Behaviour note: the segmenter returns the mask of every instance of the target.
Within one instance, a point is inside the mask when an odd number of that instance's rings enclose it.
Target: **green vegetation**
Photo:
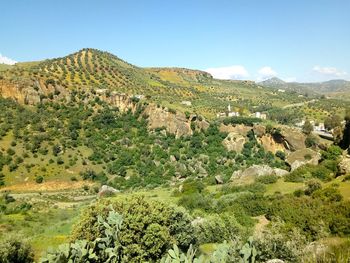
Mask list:
[[[350,114],[344,111],[346,105],[343,101],[321,98],[312,101],[293,92],[276,93],[274,89],[260,87],[253,82],[215,80],[207,73],[193,70],[170,68],[141,68],[133,66],[111,54],[92,49],[84,49],[66,57],[34,63],[19,64],[0,70],[0,80],[7,85],[18,85],[20,90],[34,96],[34,105],[25,100],[21,105],[10,99],[0,98],[0,223],[1,229],[0,262],[32,262],[41,258],[41,262],[263,262],[276,257],[287,262],[307,262],[311,258],[318,262],[329,262],[331,257],[349,260],[350,208],[349,175],[343,174],[339,165],[349,144]],[[275,173],[237,178],[233,177],[233,172],[255,165],[266,165],[288,171],[293,168],[287,164],[289,151],[280,149],[287,140],[282,129],[307,117],[319,121],[325,120],[326,130],[334,129],[335,145],[328,146],[313,133],[313,127],[308,120],[302,129],[306,136],[305,145],[322,154],[318,165],[305,164],[280,178]],[[150,121],[144,109],[151,103],[160,110],[167,108],[170,116],[178,118],[172,125],[191,127],[191,136],[179,136],[170,133],[167,127],[149,129]],[[238,151],[228,151],[223,143],[229,135],[222,128],[242,130],[244,141]],[[228,104],[242,116],[212,120],[218,112],[225,113]],[[129,106],[109,102],[119,93],[130,94]],[[100,194],[100,185],[107,185],[121,191],[116,194]],[[269,121],[252,117],[254,112],[265,112]],[[325,244],[321,253],[307,249],[316,244]],[[196,121],[203,121],[202,115],[211,119],[201,127],[194,125]],[[304,156],[305,161],[312,161],[311,153]],[[342,126],[341,119],[345,114],[346,124]]]

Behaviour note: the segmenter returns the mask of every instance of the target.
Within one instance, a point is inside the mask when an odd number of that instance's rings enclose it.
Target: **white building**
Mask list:
[[[228,116],[231,117],[236,117],[240,116],[239,112],[228,112]]]
[[[253,117],[265,120],[267,119],[267,115],[264,113],[258,112],[256,112],[252,114]]]
[[[191,101],[181,101],[182,106],[183,105],[190,106],[192,105]]]

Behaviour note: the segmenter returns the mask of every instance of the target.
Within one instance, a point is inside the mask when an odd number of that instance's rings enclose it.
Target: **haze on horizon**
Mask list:
[[[345,0],[278,1],[274,0],[264,1],[253,0],[249,1],[201,1],[197,0],[169,2],[159,1],[103,1],[103,4],[88,0],[50,2],[42,0],[26,2],[16,0],[2,4],[3,11],[0,20],[2,27],[0,46],[0,63],[12,64],[18,61],[31,61],[63,56],[85,47],[97,48],[114,54],[129,62],[139,66],[172,66],[206,70],[216,78],[229,79],[247,79],[259,81],[276,76],[286,81],[297,81],[301,82],[322,81],[333,79],[350,79],[350,54],[348,50],[350,43],[350,2]]]

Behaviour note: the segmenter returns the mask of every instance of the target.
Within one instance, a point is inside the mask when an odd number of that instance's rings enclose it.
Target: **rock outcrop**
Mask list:
[[[246,136],[248,132],[253,128],[248,126],[242,125],[234,125],[236,126],[231,125],[227,125],[221,124],[219,128],[220,131],[222,132],[231,133],[231,132],[244,136]]]
[[[317,165],[321,157],[320,153],[308,148],[304,148],[306,149],[301,149],[293,152],[288,155],[286,159],[286,161],[291,167],[291,171],[293,171],[298,168],[306,164],[308,164]]]
[[[168,111],[168,109],[162,107],[158,107],[155,105],[149,105],[144,112],[148,117],[148,128],[151,129],[161,128],[165,128],[168,133],[174,134],[177,138],[181,136],[189,135],[193,134],[190,121],[186,117],[184,113],[179,112],[173,113]]]
[[[350,174],[350,158],[346,156],[342,156],[341,160],[338,165],[340,175]]]
[[[129,110],[130,110],[135,113],[136,109],[136,103],[133,102],[132,97],[128,96],[127,94],[123,94],[113,91],[111,92],[107,89],[100,89],[96,90],[96,95],[102,100],[118,108],[120,112],[125,112]]]
[[[272,168],[267,165],[253,165],[244,170],[240,170],[233,172],[232,176],[230,180],[238,179],[248,177],[257,177],[269,175],[273,175],[282,176],[288,173],[289,172],[278,168]]]
[[[67,90],[63,87],[59,85],[45,84],[43,80],[36,80],[31,82],[25,83],[15,83],[11,81],[5,80],[0,80],[0,95],[5,98],[11,98],[21,104],[35,105],[46,99],[50,95],[58,97],[66,97],[68,94]]]
[[[291,151],[294,151],[307,148],[306,147],[305,144],[305,140],[306,138],[304,134],[297,130],[290,128],[284,127],[281,132],[284,142],[285,148]]]
[[[148,116],[148,128],[151,129],[164,128],[167,132],[171,134],[175,134],[176,138],[183,136],[189,136],[193,134],[192,127],[196,130],[205,130],[209,127],[209,123],[204,119],[200,118],[196,115],[191,115],[188,119],[185,114],[181,112],[176,112],[170,111],[165,107],[158,106],[153,104],[149,104],[144,110],[144,114]]]
[[[265,151],[268,152],[276,153],[278,151],[284,151],[286,150],[283,144],[276,142],[272,136],[268,134],[266,135],[264,135],[260,138],[258,138],[258,142],[262,145]]]
[[[113,195],[120,192],[120,191],[110,186],[104,185],[103,184],[98,193],[98,197],[109,196],[109,195]]]
[[[246,141],[246,137],[244,137],[244,136],[234,132],[230,132],[227,136],[222,142],[222,143],[228,151],[230,151],[241,152]]]
[[[261,138],[262,137],[266,134],[266,130],[265,126],[259,124],[256,124],[253,126],[253,130],[254,134],[257,138]]]

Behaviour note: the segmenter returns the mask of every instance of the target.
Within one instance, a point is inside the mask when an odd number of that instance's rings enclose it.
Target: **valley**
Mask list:
[[[320,93],[306,95],[307,89],[287,89],[284,83],[275,80],[272,84],[233,80],[220,80],[203,71],[180,68],[143,68],[132,65],[110,53],[88,48],[64,57],[35,62],[21,63],[0,68],[0,193],[0,238],[26,241],[22,248],[35,262],[87,262],[87,257],[97,262],[199,262],[250,262],[267,262],[271,259],[280,259],[284,262],[344,262],[350,258],[350,151],[350,114],[346,98],[327,97]],[[11,241],[7,241],[3,245],[3,251],[10,251]],[[346,88],[329,91],[343,93]],[[319,136],[320,131],[330,136]]]

